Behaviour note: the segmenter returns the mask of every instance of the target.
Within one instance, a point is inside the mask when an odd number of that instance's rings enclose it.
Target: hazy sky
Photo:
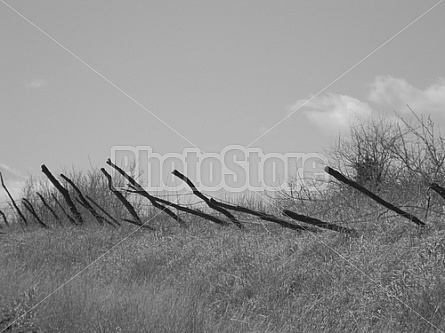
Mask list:
[[[24,180],[28,174],[39,175],[43,163],[56,172],[61,166],[83,168],[104,165],[114,145],[149,145],[158,153],[180,152],[186,148],[197,147],[205,152],[217,152],[231,144],[261,148],[266,152],[320,152],[354,115],[369,115],[377,110],[390,113],[394,110],[405,112],[407,103],[418,112],[432,113],[437,122],[442,123],[445,106],[445,4],[435,0],[346,1],[25,1],[0,1],[0,170],[12,188]]]

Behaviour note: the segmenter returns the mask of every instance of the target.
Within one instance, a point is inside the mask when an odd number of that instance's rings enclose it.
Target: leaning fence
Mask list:
[[[203,194],[187,176],[176,170],[172,172],[174,176],[185,182],[196,197],[209,208],[206,211],[170,201],[165,198],[148,193],[134,178],[108,159],[106,163],[127,181],[128,188],[124,190],[118,190],[114,187],[111,175],[102,167],[101,171],[106,180],[109,190],[115,198],[126,210],[131,218],[117,217],[107,210],[98,202],[88,195],[85,195],[75,182],[62,173],[60,177],[64,182],[65,186],[55,177],[45,165],[41,166],[42,171],[57,191],[45,198],[41,193],[35,193],[40,200],[39,209],[35,208],[36,203],[28,198],[22,198],[20,205],[14,200],[4,183],[0,172],[1,185],[9,197],[9,203],[0,210],[0,218],[3,225],[2,231],[14,221],[25,227],[33,223],[43,228],[51,228],[41,215],[43,208],[58,224],[64,218],[74,225],[78,226],[84,224],[86,220],[81,212],[81,207],[90,214],[99,225],[108,225],[112,227],[118,227],[125,223],[129,223],[148,230],[155,230],[152,226],[147,225],[134,205],[127,197],[128,193],[136,194],[148,200],[151,206],[175,221],[182,227],[187,227],[187,224],[179,214],[180,212],[196,216],[222,226],[228,226],[232,225],[240,229],[246,229],[245,224],[234,214],[246,214],[263,221],[271,222],[292,230],[310,232],[319,232],[324,229],[354,236],[358,234],[357,230],[347,227],[328,222],[287,209],[283,209],[280,216],[276,216],[263,211],[256,210],[238,205],[230,204]],[[424,222],[414,215],[385,200],[375,193],[330,167],[326,167],[324,171],[340,182],[367,196],[378,204],[421,227],[425,226]],[[445,189],[436,183],[432,183],[429,187],[445,200]],[[215,211],[215,215],[210,214]]]

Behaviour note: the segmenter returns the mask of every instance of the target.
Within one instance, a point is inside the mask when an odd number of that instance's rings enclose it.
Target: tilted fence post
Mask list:
[[[22,200],[25,207],[33,216],[36,219],[40,226],[41,226],[44,228],[49,229],[49,228],[40,218],[32,205],[30,201],[25,198],[22,199]]]
[[[48,178],[51,182],[62,195],[64,198],[66,202],[74,217],[79,224],[83,224],[83,219],[81,214],[77,209],[69,194],[69,191],[60,184],[58,180],[54,177],[45,165],[41,166],[42,171]]]
[[[86,199],[79,188],[74,184],[74,182],[64,175],[60,173],[60,175],[67,183],[71,185],[78,195],[79,199],[79,203],[90,212],[100,225],[104,225],[104,222],[114,225],[108,221],[102,216],[96,212],[96,211],[90,204]]]
[[[12,196],[4,183],[1,171],[0,173],[0,177],[1,183],[3,187],[11,201],[11,202],[18,214],[25,224],[26,225],[28,225],[28,221],[27,220],[15,202]]]
[[[272,222],[278,224],[283,227],[293,230],[304,231],[318,232],[317,228],[308,227],[304,227],[278,218],[272,215],[262,212],[258,212],[245,207],[224,203],[214,200],[216,199],[211,198],[212,203],[228,209],[244,213],[258,217],[262,220]]]
[[[108,159],[106,163],[112,167],[117,171],[128,181],[135,191],[135,193],[137,193],[147,198],[155,208],[157,208],[164,212],[177,221],[184,226],[184,222],[179,218],[181,217],[178,216],[167,207],[164,206],[156,201],[155,198],[145,191],[140,184],[139,184],[130,176],[124,171]]]
[[[143,223],[132,204],[126,199],[124,195],[123,195],[113,187],[111,175],[103,168],[100,168],[101,171],[107,179],[108,180],[109,190],[116,196],[118,200],[120,200],[129,213],[131,214],[136,221],[137,226],[138,225],[143,225]],[[126,222],[130,221],[127,219],[125,219]]]
[[[184,211],[211,221],[220,225],[227,226],[229,223],[218,218],[200,211],[187,208],[173,203],[168,201],[151,195],[142,188],[133,178],[128,175],[121,169],[114,164],[108,158],[107,163],[114,168],[123,176],[127,179],[134,190],[133,192],[141,195],[147,198],[155,207],[164,211],[180,223],[185,226],[185,224],[176,214],[171,211],[168,207],[174,208],[178,210]],[[165,207],[160,204],[167,205]]]
[[[360,185],[352,180],[349,179],[343,175],[339,172],[333,169],[326,165],[325,172],[326,172],[338,180],[356,189],[372,199],[383,206],[395,212],[401,216],[411,221],[420,226],[424,226],[426,224],[415,216],[409,213],[404,211],[397,207],[389,203],[375,194]]]
[[[9,223],[6,216],[3,212],[3,211],[0,210],[0,215],[1,215],[3,219],[5,224],[7,225],[5,226],[9,226]]]
[[[238,228],[242,229],[244,228],[242,224],[236,219],[234,215],[229,212],[216,204],[199,191],[190,179],[175,169],[172,173],[174,175],[182,180],[187,183],[188,186],[192,189],[193,193],[194,194],[201,199],[211,208],[223,214],[231,220]]]
[[[55,219],[59,224],[61,224],[61,220],[60,219],[56,213],[53,209],[46,201],[42,195],[38,192],[35,193],[39,196],[39,197],[43,204],[51,213]]]
[[[335,224],[324,222],[318,219],[303,215],[294,212],[289,210],[284,210],[283,213],[284,215],[296,220],[313,225],[317,226],[318,227],[335,231],[356,236],[357,235],[357,231],[356,230],[340,226],[339,226]]]
[[[60,208],[63,213],[73,225],[77,225],[77,223],[66,211],[62,205],[54,194],[53,192],[51,195],[53,198],[58,207]]]

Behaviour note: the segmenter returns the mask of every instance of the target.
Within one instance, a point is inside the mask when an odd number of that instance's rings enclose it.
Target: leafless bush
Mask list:
[[[427,217],[427,213],[442,212],[443,200],[437,195],[429,192],[429,185],[434,182],[444,186],[445,140],[441,135],[439,127],[435,125],[430,116],[419,115],[409,108],[409,116],[402,116],[398,114],[391,118],[376,117],[351,124],[348,135],[339,135],[337,139],[327,150],[330,166],[338,170],[346,176],[401,208],[411,209],[422,217]],[[285,205],[297,205],[300,210],[312,210],[312,214],[343,220],[350,220],[353,215],[356,222],[370,220],[385,213],[384,209],[356,191],[341,183],[333,181],[328,184],[327,190],[316,192],[308,192],[305,188],[281,195],[281,203]]]

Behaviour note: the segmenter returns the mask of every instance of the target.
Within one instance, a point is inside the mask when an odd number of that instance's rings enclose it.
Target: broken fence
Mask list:
[[[210,208],[226,218],[216,217],[200,210],[186,207],[152,195],[145,191],[139,183],[109,159],[105,162],[114,169],[128,181],[129,192],[144,196],[153,207],[168,215],[182,226],[187,227],[186,223],[172,209],[194,215],[222,226],[233,225],[240,229],[246,228],[230,211],[237,212],[254,216],[262,220],[275,223],[285,228],[300,231],[319,232],[322,228],[350,235],[358,235],[356,230],[330,223],[289,210],[282,210],[283,216],[291,219],[291,221],[245,207],[225,203],[213,198],[209,198],[199,191],[190,179],[175,169],[172,174],[185,182],[196,196],[200,199]],[[41,165],[42,171],[62,196],[70,212],[67,212],[54,194],[51,195],[54,201],[72,224],[77,225],[84,225],[84,220],[75,203],[76,202],[90,212],[99,225],[107,224],[114,227],[119,227],[124,221],[145,229],[154,230],[151,226],[145,225],[137,211],[121,192],[113,187],[112,177],[103,167],[101,171],[107,179],[109,189],[124,206],[132,218],[119,221],[115,218],[90,197],[84,195],[71,179],[61,173],[60,177],[72,187],[77,197],[73,200],[69,190],[56,179],[45,165]],[[426,225],[419,218],[393,205],[359,184],[343,175],[339,172],[329,167],[325,167],[325,171],[334,178],[364,194],[381,205],[414,223],[419,226]],[[12,205],[24,225],[28,226],[29,222],[7,189],[0,172],[1,184],[10,199]],[[22,198],[23,206],[29,211],[33,219],[43,228],[50,228],[38,215],[29,200]],[[37,193],[44,207],[49,210],[57,222],[61,223],[61,219],[41,194]],[[432,183],[429,187],[445,199],[445,189],[436,183]],[[4,225],[9,226],[10,224],[5,214],[0,210],[0,212]],[[298,224],[292,221],[297,221],[304,224]]]

